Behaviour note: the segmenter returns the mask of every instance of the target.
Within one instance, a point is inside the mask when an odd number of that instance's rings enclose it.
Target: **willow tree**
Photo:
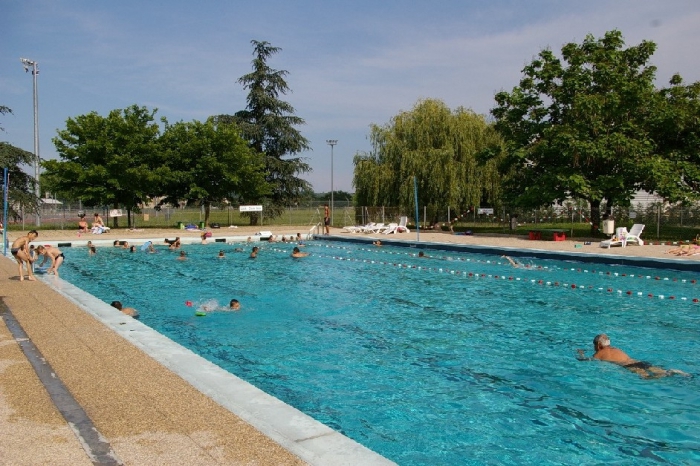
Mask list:
[[[397,206],[406,211],[412,211],[415,206],[413,178],[417,180],[420,206],[428,207],[430,216],[434,216],[450,207],[463,210],[470,206],[478,206],[485,202],[493,205],[499,201],[500,181],[495,161],[491,160],[484,164],[479,163],[477,156],[481,151],[501,145],[499,135],[483,116],[461,107],[453,111],[440,100],[426,99],[418,102],[411,111],[401,112],[384,125],[372,125],[370,137],[374,151],[356,155],[353,183],[356,189],[356,202],[360,205],[374,205]]]

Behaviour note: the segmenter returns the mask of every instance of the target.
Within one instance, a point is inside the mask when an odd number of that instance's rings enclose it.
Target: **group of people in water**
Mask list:
[[[632,358],[623,351],[611,346],[610,338],[605,334],[599,334],[593,339],[594,353],[591,357],[587,357],[583,349],[579,349],[577,359],[582,360],[595,360],[613,363],[639,375],[643,378],[656,378],[674,375],[690,376],[688,373],[675,369],[664,369],[645,361],[640,361]],[[35,280],[31,266],[43,255],[43,260],[40,267],[50,259],[52,265],[45,273],[59,275],[58,271],[65,259],[65,255],[57,247],[45,245],[34,246],[30,243],[38,238],[39,234],[36,230],[31,230],[24,236],[19,237],[12,243],[11,252],[18,265],[19,281],[25,281],[24,267],[27,271],[27,278],[30,282]],[[111,306],[134,318],[139,318],[138,311],[130,307],[124,307],[120,301],[112,301]],[[300,241],[300,235],[296,235],[300,243],[293,248],[292,257],[298,258],[309,255],[298,248],[305,245]],[[171,250],[181,249],[181,238],[177,237],[173,240],[165,239],[164,241]],[[136,248],[125,241],[115,240],[112,246],[126,249],[130,249],[133,253]],[[241,303],[236,299],[231,299],[228,309],[237,311],[241,309]],[[249,258],[256,259],[260,251],[259,246],[253,246]],[[510,257],[505,255],[503,256],[514,268],[523,265]],[[88,250],[91,255],[96,254],[96,247],[88,240]],[[181,260],[186,259],[186,254],[183,249],[177,258]],[[220,249],[217,258],[225,258],[224,251]],[[149,242],[148,251],[155,252],[153,244]],[[417,256],[423,258],[428,257],[421,251]],[[381,241],[375,241],[374,246],[382,246]],[[236,248],[236,252],[242,252],[243,248]],[[685,251],[679,247],[679,252]]]

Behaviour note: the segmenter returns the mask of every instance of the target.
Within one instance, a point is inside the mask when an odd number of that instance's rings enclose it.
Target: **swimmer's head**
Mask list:
[[[232,299],[230,302],[230,308],[236,310],[240,309],[240,304],[238,300],[236,299]]]
[[[121,310],[122,308],[122,303],[119,301],[113,301],[111,304],[111,306],[117,309]]]
[[[301,250],[297,247],[294,247],[293,249],[293,253],[299,253],[300,251]]]
[[[605,334],[600,334],[595,337],[593,341],[594,345],[594,347],[597,351],[600,348],[609,347],[610,345],[610,341],[609,337]]]

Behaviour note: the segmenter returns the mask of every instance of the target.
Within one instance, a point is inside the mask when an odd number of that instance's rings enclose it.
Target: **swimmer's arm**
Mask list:
[[[580,361],[589,361],[594,359],[589,357],[588,358],[585,354],[585,351],[582,349],[578,349],[577,352],[578,353],[577,358]]]

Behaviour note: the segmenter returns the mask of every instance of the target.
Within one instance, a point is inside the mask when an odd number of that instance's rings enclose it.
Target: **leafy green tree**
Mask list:
[[[464,108],[451,111],[441,100],[427,99],[418,102],[411,111],[403,112],[392,118],[391,122],[383,126],[373,125],[370,136],[373,147],[373,153],[356,155],[353,183],[356,189],[356,205],[382,206],[397,206],[412,213],[414,207],[414,189],[413,176],[418,181],[419,205],[428,207],[430,217],[435,217],[449,206],[460,209],[478,205],[483,201],[493,204],[499,200],[500,180],[495,161],[480,164],[477,155],[488,147],[498,147],[501,142],[500,137],[484,117]]]
[[[157,110],[150,111],[146,108],[134,105],[123,110],[112,110],[106,118],[94,112],[68,119],[64,130],[60,130],[53,141],[62,160],[51,160],[44,162],[47,183],[57,192],[70,199],[80,199],[85,205],[92,206],[108,205],[117,208],[125,207],[129,213],[129,225],[131,225],[131,211],[155,195],[159,194],[158,190],[161,185],[162,169],[153,163],[154,156],[158,155],[160,128],[153,118]],[[118,217],[114,217],[114,226],[118,227]]]
[[[258,202],[264,205],[266,216],[273,218],[279,216],[285,208],[298,202],[312,191],[308,182],[298,177],[299,174],[310,172],[311,168],[298,154],[309,149],[309,143],[295,127],[306,123],[303,119],[295,115],[295,110],[289,103],[279,99],[290,90],[285,80],[288,71],[272,69],[268,64],[270,57],[282,50],[264,41],[252,40],[254,50],[253,71],[239,78],[238,82],[248,91],[246,110],[238,111],[234,116],[221,115],[216,118],[221,122],[235,122],[240,129],[242,135],[254,150],[265,155],[266,180],[271,186],[271,193],[264,198],[246,198],[245,202]],[[257,224],[258,216],[254,213],[251,217],[251,224]]]
[[[610,31],[599,40],[588,34],[582,44],[569,43],[563,46],[560,59],[551,50],[545,49],[525,68],[519,85],[510,92],[500,92],[495,96],[497,105],[492,111],[498,129],[507,142],[501,170],[509,176],[505,188],[505,197],[516,206],[534,208],[556,202],[561,203],[569,197],[583,199],[591,203],[592,229],[600,224],[600,205],[605,199],[609,210],[614,205],[628,205],[635,192],[645,186],[659,188],[659,178],[649,171],[656,169],[670,170],[667,159],[650,134],[649,121],[659,116],[659,95],[654,86],[656,68],[647,63],[657,47],[653,42],[643,41],[639,45],[626,48],[620,31]]]
[[[6,142],[0,142],[0,170],[7,167],[9,176],[8,195],[8,215],[10,219],[19,220],[23,211],[38,212],[39,201],[35,194],[35,180],[22,169],[23,165],[31,166],[34,161],[34,154],[25,150],[16,147]],[[0,105],[0,115],[12,114],[12,110],[9,107]],[[0,126],[0,132],[5,132],[4,127]]]
[[[164,201],[176,204],[181,200],[205,206],[205,224],[209,221],[211,205],[238,198],[258,198],[270,192],[264,176],[264,159],[262,155],[249,148],[247,142],[241,138],[237,128],[230,124],[217,123],[211,118],[204,123],[196,121],[187,123],[181,122],[171,125],[167,124],[161,139],[164,186],[163,191],[166,195]]]
[[[13,113],[11,109],[9,107],[2,105],[0,105],[0,115],[11,114]],[[3,126],[0,125],[0,131],[3,132],[5,131]]]
[[[35,180],[22,169],[22,165],[32,165],[34,160],[34,154],[25,150],[16,147],[6,142],[0,142],[0,174],[3,168],[8,168],[9,179],[8,192],[8,217],[15,220],[21,219],[22,212],[38,212],[38,200],[35,194]],[[0,187],[2,185],[0,176]]]
[[[655,114],[649,119],[650,133],[656,145],[656,151],[653,157],[644,161],[645,165],[644,169],[648,176],[642,181],[642,188],[650,192],[655,192],[670,202],[679,202],[687,203],[692,200],[696,200],[700,195],[700,82],[684,85],[680,75],[673,75],[669,87],[660,90]]]

